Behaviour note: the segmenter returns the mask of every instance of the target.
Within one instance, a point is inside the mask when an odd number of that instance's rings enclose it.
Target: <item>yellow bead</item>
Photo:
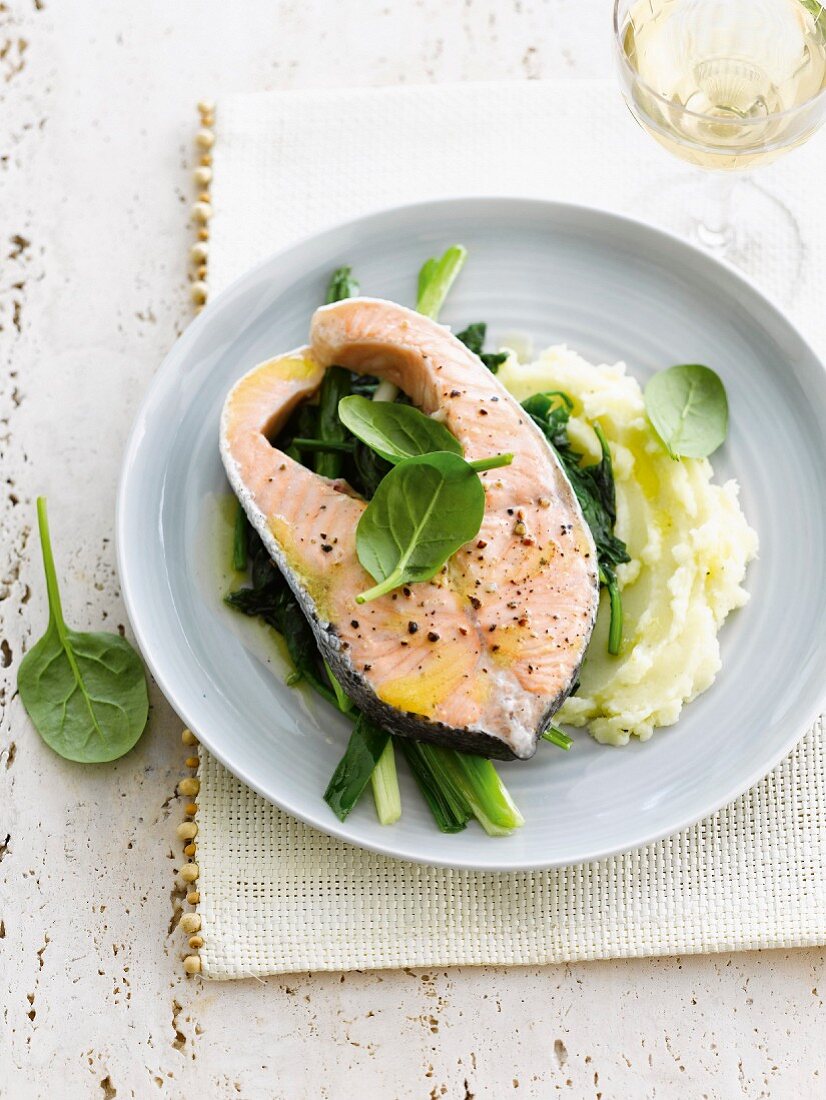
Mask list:
[[[208,114],[215,112],[215,101],[208,99],[200,99],[197,104],[197,108],[199,112]]]
[[[181,868],[180,873],[181,878],[186,882],[195,882],[199,876],[199,866],[195,863],[187,863]]]
[[[186,815],[193,816],[197,813],[198,809],[198,805],[195,803],[188,803],[184,808],[184,812]]]
[[[192,975],[197,974],[201,972],[201,962],[200,957],[196,955],[184,957],[183,966],[186,973]]]
[[[195,913],[185,913],[180,917],[179,925],[183,932],[190,934],[200,931],[201,926],[201,918],[199,914]]]
[[[196,737],[189,728],[185,728],[182,732],[182,743],[187,746],[195,745],[198,743]]]
[[[200,895],[199,891],[191,891],[187,894],[186,899],[189,904],[195,905],[200,903]]]
[[[197,166],[193,173],[194,180],[199,186],[204,187],[208,186],[212,179],[212,169],[208,166],[202,166]]]
[[[203,938],[199,935],[194,935],[189,938],[188,943],[190,948],[196,949],[200,949],[204,944]]]
[[[183,822],[177,826],[177,836],[182,840],[191,840],[198,834],[198,825],[193,821],[189,822]]]
[[[195,856],[196,852],[196,845],[193,843],[188,843],[183,849],[183,853],[186,857],[190,858]]]
[[[191,211],[194,219],[202,224],[208,222],[211,218],[213,213],[211,203],[199,200],[192,204]]]
[[[197,768],[199,765],[199,758],[196,756],[191,756],[186,758],[184,762],[187,767],[193,768]]]
[[[202,264],[208,259],[208,245],[204,242],[198,242],[192,246],[190,254],[192,261],[197,264]],[[197,744],[197,742],[193,735],[190,734],[193,740],[189,741],[185,740],[184,744],[190,745]]]
[[[200,280],[192,284],[190,291],[190,295],[193,302],[197,305],[201,305],[207,300],[208,292],[208,285],[204,282]],[[184,790],[183,793],[190,793]]]
[[[188,777],[181,780],[178,785],[178,792],[183,795],[190,796],[196,796],[199,792],[200,788],[200,784],[198,779],[194,777]]]
[[[213,131],[207,128],[203,128],[198,130],[195,137],[196,142],[199,147],[206,150],[210,149],[214,145],[215,137]]]

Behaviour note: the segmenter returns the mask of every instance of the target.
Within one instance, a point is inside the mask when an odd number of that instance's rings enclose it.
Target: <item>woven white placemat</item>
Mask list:
[[[742,798],[689,830],[643,849],[597,863],[538,873],[486,874],[421,867],[364,852],[310,829],[263,801],[201,750],[197,851],[202,975],[217,979],[306,970],[473,964],[512,964],[826,943],[826,751],[820,722],[776,770]],[[633,127],[612,84],[573,82],[275,93],[231,97],[217,107],[209,277],[213,294],[262,257],[330,224],[391,204],[447,195],[504,193],[568,199],[647,216],[649,200],[687,172]],[[795,318],[816,346],[826,350],[826,316],[819,298],[824,267],[819,254],[826,232],[816,187],[826,168],[826,143],[818,138],[792,158],[768,169],[760,180],[792,210],[810,250],[795,296]],[[777,243],[763,238],[763,257]],[[769,292],[789,290],[767,279]]]

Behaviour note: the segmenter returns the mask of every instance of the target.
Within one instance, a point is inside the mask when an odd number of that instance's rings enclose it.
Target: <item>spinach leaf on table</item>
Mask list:
[[[145,673],[139,656],[125,638],[108,633],[83,633],[72,630],[65,623],[50,538],[45,498],[37,498],[37,512],[49,606],[49,620],[46,633],[25,656],[18,671],[18,687],[23,704],[40,736],[53,750],[66,759],[83,763],[99,763],[115,760],[130,750],[141,736],[147,723],[149,703]]]

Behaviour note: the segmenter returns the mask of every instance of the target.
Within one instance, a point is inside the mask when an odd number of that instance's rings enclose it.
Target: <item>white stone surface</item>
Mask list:
[[[47,494],[68,619],[82,628],[116,627],[125,621],[114,568],[113,507],[120,456],[133,412],[152,373],[188,318],[187,211],[194,101],[233,90],[468,79],[604,76],[609,70],[609,0],[254,0],[223,2],[6,0],[0,7],[0,458],[3,496],[0,559],[0,862],[0,1097],[286,1097],[552,1097],[817,1097],[826,1095],[826,975],[822,950],[533,968],[326,975],[213,986],[182,976],[183,938],[176,930],[179,805],[171,795],[184,758],[176,719],[155,690],[151,726],[137,750],[115,765],[90,770],[68,765],[52,755],[28,726],[14,688],[18,660],[46,621],[37,539],[31,533],[34,496]]]

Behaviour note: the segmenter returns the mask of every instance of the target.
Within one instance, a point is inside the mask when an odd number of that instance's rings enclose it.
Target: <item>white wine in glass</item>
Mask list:
[[[730,173],[768,163],[809,139],[826,117],[826,12],[819,0],[615,0],[614,27],[623,92],[629,107],[643,128],[673,155],[700,167]],[[696,233],[706,246],[737,259],[737,237],[758,228],[734,225],[736,211],[731,202],[731,186],[722,183],[694,195],[704,213],[697,218]],[[788,220],[790,215],[777,204],[776,217]]]

